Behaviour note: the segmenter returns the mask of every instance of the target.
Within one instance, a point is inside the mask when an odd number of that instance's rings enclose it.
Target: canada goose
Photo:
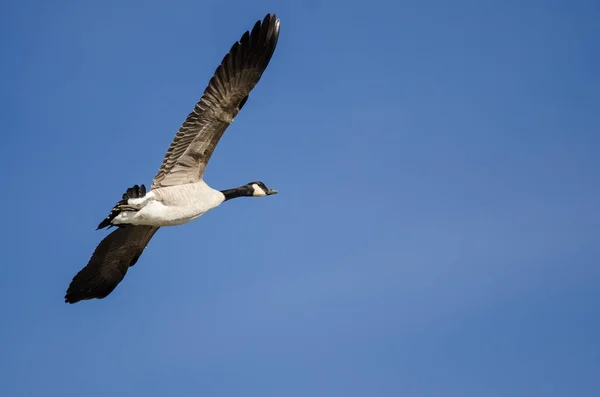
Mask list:
[[[278,41],[280,21],[273,15],[267,14],[263,20],[256,22],[251,32],[246,31],[240,40],[233,45],[216,70],[200,100],[177,132],[169,148],[148,192],[144,185],[130,187],[104,220],[99,224],[98,229],[116,226],[115,230],[104,238],[96,248],[88,263],[72,280],[65,295],[65,303],[72,303],[95,298],[102,299],[109,295],[123,279],[129,267],[134,265],[159,227],[184,224],[197,218],[225,201],[239,197],[261,197],[278,193],[259,181],[249,183],[240,187],[221,191],[209,187],[202,179],[207,163],[224,132],[245,104],[251,91],[258,82],[270,61]]]

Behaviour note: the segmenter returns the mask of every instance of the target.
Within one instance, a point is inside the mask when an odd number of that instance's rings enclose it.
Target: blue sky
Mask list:
[[[600,5],[592,1],[303,1],[108,1],[65,2],[15,1],[0,5],[1,74],[0,111],[4,142],[0,145],[3,273],[0,279],[0,395],[5,396],[324,396],[600,396],[600,288],[600,156],[600,57],[598,51]],[[189,225],[160,229],[136,266],[108,299],[64,305],[64,291],[105,233],[93,231],[125,189],[135,183],[149,185],[176,130],[192,108],[224,54],[238,37],[269,11],[281,17],[281,36],[272,62],[238,118],[221,141],[207,169],[206,181],[221,190],[259,179],[281,192],[274,198],[233,200]]]

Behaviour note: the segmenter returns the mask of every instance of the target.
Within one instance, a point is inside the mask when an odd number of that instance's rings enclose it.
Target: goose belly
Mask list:
[[[224,195],[220,192],[212,189],[203,183],[199,183],[151,191],[152,199],[138,211],[126,211],[122,213],[116,218],[114,223],[155,226],[171,226],[184,224],[198,218],[205,213],[221,204],[224,200]]]
[[[132,214],[131,224],[161,226],[171,226],[184,224],[199,217],[209,210],[211,208],[198,208],[198,206],[191,205],[183,206],[166,205],[158,201],[153,201],[139,211]]]

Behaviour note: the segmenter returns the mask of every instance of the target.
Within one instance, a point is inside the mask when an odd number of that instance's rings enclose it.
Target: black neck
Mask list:
[[[239,197],[248,196],[253,196],[253,190],[251,187],[247,186],[242,186],[240,187],[235,188],[231,189],[223,190],[220,192],[223,193],[225,197],[225,201],[235,198]]]

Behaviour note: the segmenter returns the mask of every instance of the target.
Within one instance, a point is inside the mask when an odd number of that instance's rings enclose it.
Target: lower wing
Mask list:
[[[118,228],[104,238],[97,247],[87,265],[77,273],[70,284],[65,296],[65,303],[74,303],[84,300],[104,298],[110,294],[123,279],[129,267],[134,266],[158,228],[153,226],[146,226],[126,225]]]

